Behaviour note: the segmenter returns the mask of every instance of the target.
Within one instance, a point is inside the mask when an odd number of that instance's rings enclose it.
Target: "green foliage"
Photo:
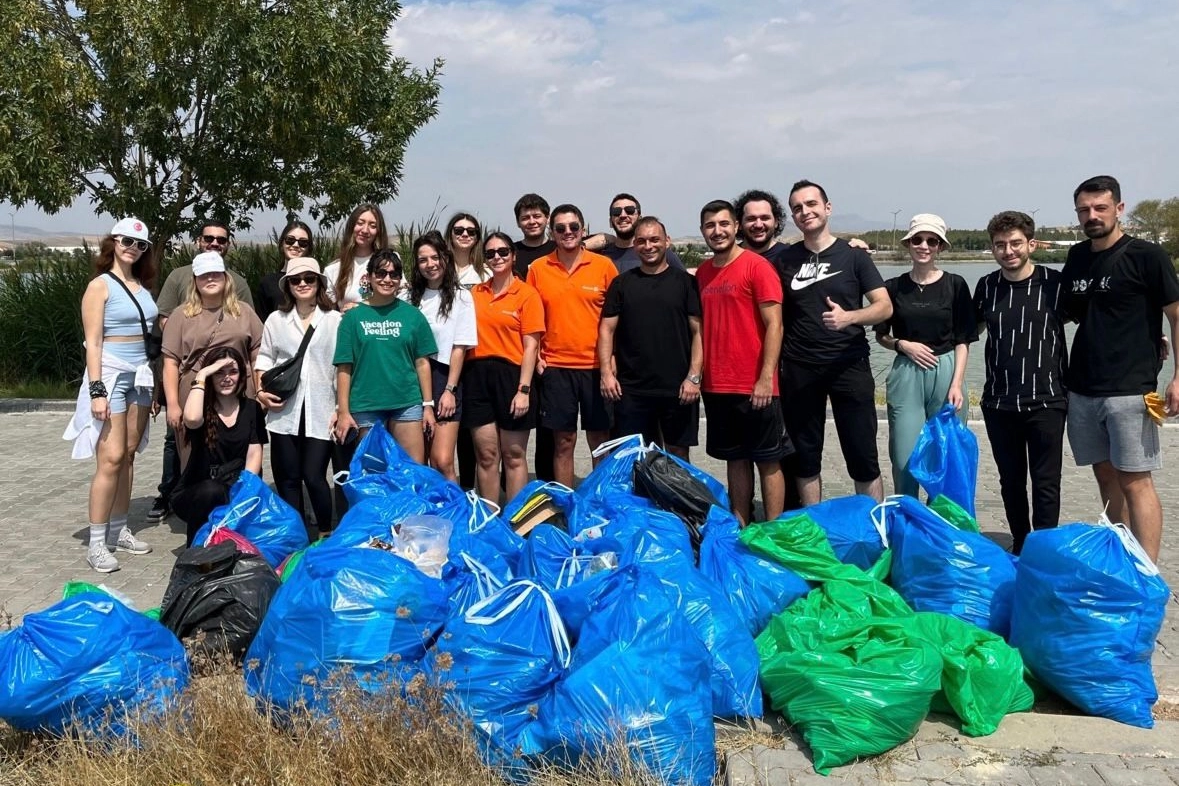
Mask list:
[[[693,269],[698,267],[705,257],[711,254],[706,245],[697,243],[689,243],[675,248],[676,252],[687,269]]]
[[[1179,257],[1179,197],[1173,197],[1165,200],[1151,199],[1140,201],[1126,216],[1126,223],[1132,232],[1151,241],[1162,244],[1173,258]]]
[[[406,225],[400,224],[393,225],[389,231],[389,241],[391,246],[401,257],[404,269],[403,274],[407,282],[410,274],[410,268],[413,263],[412,245],[415,240],[426,233],[433,230],[444,231],[442,216],[446,208],[437,201],[431,212],[425,219],[418,221],[413,221]],[[481,253],[481,249],[476,250]]]
[[[383,202],[396,194],[407,142],[438,110],[440,60],[424,71],[393,55],[386,42],[386,32],[401,9],[397,0],[91,0],[77,5],[55,0],[4,0],[0,12],[0,198],[19,206],[31,203],[51,214],[86,195],[101,214],[140,216],[162,242],[200,218],[232,219],[238,229],[248,226],[248,213],[263,208],[307,209],[320,222],[335,222],[361,201]]]

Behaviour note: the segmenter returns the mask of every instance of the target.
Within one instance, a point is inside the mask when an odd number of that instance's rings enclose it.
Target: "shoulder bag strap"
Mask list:
[[[127,294],[139,313],[144,340],[146,345],[149,340],[149,330],[146,321],[145,313],[142,308],[137,299],[124,282],[110,271],[105,274],[118,283]]]

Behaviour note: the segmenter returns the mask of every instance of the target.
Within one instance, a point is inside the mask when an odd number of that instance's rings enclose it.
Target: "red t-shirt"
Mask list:
[[[760,372],[765,330],[760,314],[759,303],[782,303],[782,290],[779,275],[767,260],[756,253],[746,250],[724,267],[718,268],[709,260],[700,265],[696,273],[703,312],[702,331],[704,358],[702,390],[712,393],[751,394]],[[773,374],[773,394],[778,396],[778,379]]]

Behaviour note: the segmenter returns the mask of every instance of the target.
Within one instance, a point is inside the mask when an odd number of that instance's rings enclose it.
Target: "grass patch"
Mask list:
[[[73,400],[77,394],[77,384],[48,380],[30,380],[0,384],[0,399],[14,398],[25,399],[60,399]]]

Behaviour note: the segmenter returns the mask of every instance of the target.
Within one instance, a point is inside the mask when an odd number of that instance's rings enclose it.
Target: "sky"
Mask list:
[[[1071,224],[1073,187],[1088,176],[1111,173],[1121,181],[1126,202],[1179,195],[1179,148],[1173,141],[1179,115],[1175,86],[1179,3],[1150,0],[957,0],[831,0],[821,3],[751,0],[735,3],[688,0],[528,2],[478,0],[471,2],[406,2],[387,37],[397,55],[422,66],[445,57],[439,115],[418,133],[408,149],[400,195],[383,210],[390,224],[416,222],[435,212],[471,211],[486,224],[515,230],[511,206],[523,192],[538,191],[552,204],[572,202],[582,207],[591,230],[607,228],[608,201],[617,192],[631,192],[678,237],[697,234],[699,208],[712,198],[734,198],[746,188],[766,188],[785,200],[793,181],[806,177],[827,187],[838,230],[888,228],[920,212],[940,213],[952,228],[980,228],[1000,209],[1034,210],[1039,225]],[[85,201],[51,218],[24,207],[13,216],[17,225],[85,232],[109,229],[111,217],[96,218]],[[253,231],[263,236],[282,221],[278,214],[258,214]],[[8,238],[7,217],[12,207],[0,204],[0,238]]]

